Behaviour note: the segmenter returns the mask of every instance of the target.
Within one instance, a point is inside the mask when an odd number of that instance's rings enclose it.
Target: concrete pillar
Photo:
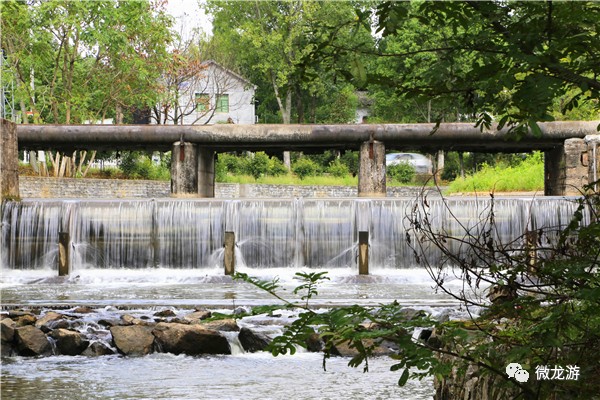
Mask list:
[[[67,232],[59,232],[59,240],[58,247],[59,245],[58,260],[58,276],[67,276],[70,272],[70,250],[69,252],[70,244],[70,234]]]
[[[10,121],[0,118],[0,200],[6,198],[19,199],[18,161],[18,149],[16,129],[16,124]]]
[[[369,275],[369,231],[359,231],[358,250],[358,265],[359,275]]]
[[[224,243],[224,265],[225,275],[233,275],[235,272],[235,232],[225,232]]]
[[[384,143],[377,141],[369,141],[361,144],[359,158],[358,197],[386,197],[386,176],[385,153],[385,147]]]
[[[215,152],[209,148],[199,148],[197,154],[198,154],[197,173],[198,187],[197,189],[198,197],[215,198]]]
[[[592,186],[592,190],[597,193],[600,191],[600,135],[589,135],[584,138],[587,145],[588,150],[588,154],[587,158],[588,162],[588,183]]]
[[[187,142],[177,142],[173,145],[171,165],[171,194],[175,197],[214,197],[215,189],[215,152],[209,148],[199,148],[196,144]]]
[[[564,143],[564,145],[552,150],[545,152],[545,195],[580,195],[584,187],[588,182],[588,147],[583,139],[567,139]]]
[[[176,197],[197,196],[198,192],[198,158],[197,145],[192,143],[184,142],[177,142],[173,144],[171,160],[171,194]]]

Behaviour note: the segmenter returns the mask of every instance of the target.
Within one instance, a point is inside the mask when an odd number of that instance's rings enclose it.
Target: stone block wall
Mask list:
[[[166,198],[171,197],[170,188],[170,182],[164,181],[133,180],[87,179],[40,177],[21,176],[20,194],[22,198]],[[357,187],[341,186],[309,186],[218,183],[215,186],[215,198],[279,198],[302,197],[308,198],[331,197],[358,197]],[[387,197],[416,197],[422,189],[421,187],[387,187]],[[439,194],[435,188],[427,188],[428,196]]]

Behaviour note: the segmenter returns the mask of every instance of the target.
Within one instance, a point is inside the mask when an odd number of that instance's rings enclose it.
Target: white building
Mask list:
[[[255,86],[245,78],[211,60],[203,63],[204,69],[196,78],[192,78],[178,84],[176,100],[168,107],[161,105],[157,106],[152,116],[152,123],[157,123],[157,114],[160,113],[161,124],[172,124],[195,125],[225,123],[246,124],[252,124],[256,123],[255,104]]]

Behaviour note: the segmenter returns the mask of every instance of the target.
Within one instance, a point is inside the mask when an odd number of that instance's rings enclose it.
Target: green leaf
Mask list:
[[[407,368],[405,368],[399,380],[398,381],[398,385],[400,386],[404,386],[407,382],[409,378],[409,369]]]

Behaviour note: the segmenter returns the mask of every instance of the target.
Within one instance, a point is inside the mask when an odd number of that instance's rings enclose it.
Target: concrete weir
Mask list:
[[[481,129],[470,123],[421,124],[301,125],[223,125],[201,126],[166,125],[17,125],[19,149],[50,149],[70,151],[77,149],[97,149],[101,150],[134,149],[173,150],[173,171],[172,193],[177,196],[214,197],[214,161],[216,152],[245,150],[252,151],[264,150],[271,151],[296,150],[310,152],[332,149],[360,149],[359,196],[370,197],[385,196],[385,149],[426,151],[517,152],[541,150],[546,152],[546,195],[578,194],[582,186],[592,181],[593,169],[589,166],[598,164],[590,158],[597,153],[597,141],[585,139],[591,135],[597,135],[600,121],[562,121],[539,124],[542,135],[529,134],[515,141],[506,128],[498,130],[493,126],[489,129]]]

